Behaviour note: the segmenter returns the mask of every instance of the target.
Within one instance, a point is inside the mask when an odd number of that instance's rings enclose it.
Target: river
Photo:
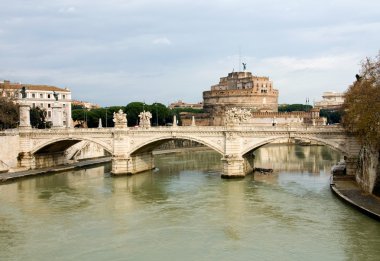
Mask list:
[[[329,172],[332,165],[340,160],[340,154],[323,146],[304,146],[271,144],[255,150],[255,167],[274,168],[273,174],[248,175],[242,180],[225,180],[220,178],[222,167],[219,154],[211,151],[189,151],[181,153],[155,155],[157,170],[132,176],[114,177],[109,176],[110,164],[91,168],[26,179],[0,186],[0,260],[380,260],[380,223],[367,217],[338,200],[331,192],[329,186]]]

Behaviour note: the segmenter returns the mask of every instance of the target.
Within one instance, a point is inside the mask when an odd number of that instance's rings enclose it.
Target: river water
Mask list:
[[[31,178],[0,186],[0,260],[7,260],[380,260],[380,223],[369,218],[344,204],[333,195],[329,188],[329,171],[332,165],[340,160],[341,155],[323,146],[304,147],[292,145],[274,145],[264,146],[255,152],[255,167],[274,168],[273,174],[267,175],[260,174],[250,175],[240,180],[225,180],[220,178],[221,170],[220,155],[211,151],[190,152],[156,155],[156,170],[129,177],[109,177],[110,164],[102,166],[52,175]]]

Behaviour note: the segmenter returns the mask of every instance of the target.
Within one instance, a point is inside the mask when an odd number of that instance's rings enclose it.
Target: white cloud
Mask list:
[[[72,14],[77,12],[77,9],[75,7],[71,6],[69,7],[64,7],[59,9],[59,13],[66,14]]]
[[[360,57],[359,55],[349,54],[344,55],[336,55],[322,56],[310,58],[288,57],[289,56],[267,58],[263,59],[262,63],[266,66],[275,67],[278,69],[289,72],[306,71],[323,71],[340,69],[357,64],[358,60]]]
[[[159,37],[161,38],[157,38],[152,41],[153,44],[158,45],[170,45],[173,43],[166,37]]]
[[[350,22],[347,23],[332,25],[317,27],[310,27],[293,30],[290,33],[292,37],[308,42],[317,43],[330,43],[340,41],[352,41],[351,39],[354,37],[359,37],[359,39],[366,39],[365,35],[377,34],[380,30],[380,22],[358,23],[354,23]]]

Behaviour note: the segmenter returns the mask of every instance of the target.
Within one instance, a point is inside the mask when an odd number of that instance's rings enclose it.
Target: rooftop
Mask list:
[[[65,92],[69,93],[71,91],[67,88],[61,88],[53,86],[45,85],[36,85],[28,84],[16,83],[12,83],[9,81],[2,81],[4,82],[0,82],[0,89],[6,89],[17,90],[23,88],[21,87],[26,87],[27,90],[46,91],[50,91]]]

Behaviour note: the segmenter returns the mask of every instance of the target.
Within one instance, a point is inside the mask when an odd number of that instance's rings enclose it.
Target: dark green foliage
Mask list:
[[[114,127],[113,117],[113,113],[116,112],[116,113],[121,109],[127,114],[128,126],[134,126],[138,125],[139,121],[139,117],[138,116],[143,110],[151,112],[152,116],[151,122],[153,126],[160,125],[164,125],[172,122],[172,118],[173,112],[164,105],[160,103],[154,103],[150,105],[140,102],[130,102],[126,107],[120,106],[115,106],[104,108],[93,109],[89,110],[85,109],[78,109],[72,111],[72,119],[75,121],[83,122],[90,128],[94,128],[98,127],[100,117],[102,120],[102,127]]]
[[[128,113],[127,114],[128,126],[134,126],[138,125],[139,121],[139,117],[138,116],[143,110],[148,111],[148,105],[142,102],[131,102],[125,107],[124,112]]]
[[[112,127],[114,126],[113,117],[113,113],[118,111],[120,109],[124,109],[124,107],[120,106],[112,106],[114,107],[103,108],[91,109],[93,110],[81,109],[73,110],[72,113],[72,119],[75,121],[83,122],[90,128],[95,128],[99,126],[99,119],[101,119],[103,128],[104,127]]]
[[[30,111],[30,122],[32,127],[35,128],[41,129],[50,128],[51,126],[51,124],[46,122],[46,110],[42,109],[41,109],[38,107],[34,108],[31,108]]]
[[[306,111],[306,112],[311,110],[312,108],[312,106],[311,105],[297,104],[286,104],[284,105],[279,105],[278,110],[280,112],[285,112],[302,111]]]
[[[86,108],[82,105],[76,104],[72,104],[71,107],[72,110],[79,110],[84,109]]]
[[[159,103],[152,103],[154,104],[148,106],[148,110],[152,113],[152,126],[159,126],[166,125],[166,123],[172,122],[173,113],[163,104]]]
[[[320,116],[322,117],[326,117],[327,119],[327,123],[330,124],[340,123],[341,121],[342,115],[342,111],[340,110],[331,110],[321,109],[320,112]]]
[[[2,97],[0,97],[0,130],[5,129],[12,128],[16,128],[18,124],[19,120],[19,112],[18,105],[14,103],[10,100],[6,98]]]
[[[178,112],[178,114],[182,112],[198,113],[202,113],[204,112],[203,109],[186,108],[185,108],[175,108],[171,110],[173,111],[177,114]]]

